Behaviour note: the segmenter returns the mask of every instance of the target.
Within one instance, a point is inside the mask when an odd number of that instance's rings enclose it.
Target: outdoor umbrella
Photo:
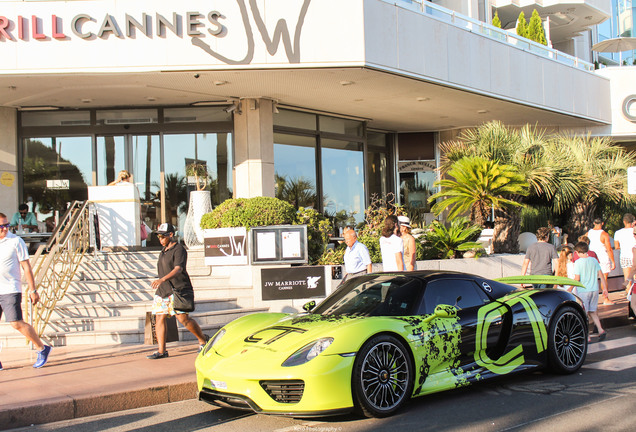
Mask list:
[[[636,50],[636,37],[616,37],[618,38],[613,38],[602,41],[593,45],[591,50],[598,52],[617,52],[621,54],[619,54],[620,64],[622,65],[622,52],[627,51]]]

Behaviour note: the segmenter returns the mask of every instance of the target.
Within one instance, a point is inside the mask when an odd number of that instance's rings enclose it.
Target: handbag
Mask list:
[[[148,235],[145,223],[142,222],[140,226],[140,238],[142,241],[147,239]]]
[[[191,312],[195,310],[194,298],[194,294],[193,290],[182,291],[178,291],[173,289],[173,307],[175,311],[186,312]]]

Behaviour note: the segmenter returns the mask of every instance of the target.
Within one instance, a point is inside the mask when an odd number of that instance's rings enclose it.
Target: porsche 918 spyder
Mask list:
[[[436,271],[418,271],[406,273],[373,273],[348,280],[316,307],[308,303],[306,314],[258,313],[238,318],[218,331],[196,358],[196,368],[199,399],[212,404],[264,413],[304,417],[340,414],[354,410],[363,415],[380,417],[394,414],[409,398],[455,388],[503,375],[546,367],[558,373],[573,373],[583,365],[587,351],[588,324],[586,315],[578,298],[569,292],[556,289],[526,289],[468,274]],[[549,283],[553,276],[533,281],[531,277],[507,278],[508,283]],[[570,285],[578,284],[568,279]]]

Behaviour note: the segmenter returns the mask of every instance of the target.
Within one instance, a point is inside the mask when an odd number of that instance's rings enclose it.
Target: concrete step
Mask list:
[[[46,343],[55,346],[94,344],[109,344],[144,343],[144,338],[145,316],[132,318],[118,317],[106,318],[90,321],[67,323],[68,327],[62,331],[53,329],[46,332],[42,338]],[[200,313],[195,312],[190,315],[198,322],[205,334],[212,335],[220,328],[231,321],[241,316],[258,312],[266,312],[268,308],[254,308],[250,309],[235,309],[223,311],[204,312]],[[4,335],[0,332],[0,342],[7,348],[24,346],[27,340],[14,329],[11,334]],[[192,340],[196,339],[178,323],[180,336],[180,340]],[[100,330],[103,326],[116,327],[125,321],[127,329],[119,329]],[[132,319],[135,323],[130,325]]]

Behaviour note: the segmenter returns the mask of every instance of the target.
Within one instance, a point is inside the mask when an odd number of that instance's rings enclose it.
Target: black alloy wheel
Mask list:
[[[356,409],[360,414],[369,417],[383,417],[391,415],[399,409],[405,401],[411,399],[413,384],[413,367],[407,349],[401,341],[391,335],[380,335],[369,340],[357,354],[353,372],[353,392]]]
[[[550,326],[548,346],[550,363],[550,367],[554,372],[566,374],[575,372],[581,367],[584,362],[587,352],[587,320],[582,317],[580,312],[569,306],[567,306],[558,310],[556,314],[552,318]]]

